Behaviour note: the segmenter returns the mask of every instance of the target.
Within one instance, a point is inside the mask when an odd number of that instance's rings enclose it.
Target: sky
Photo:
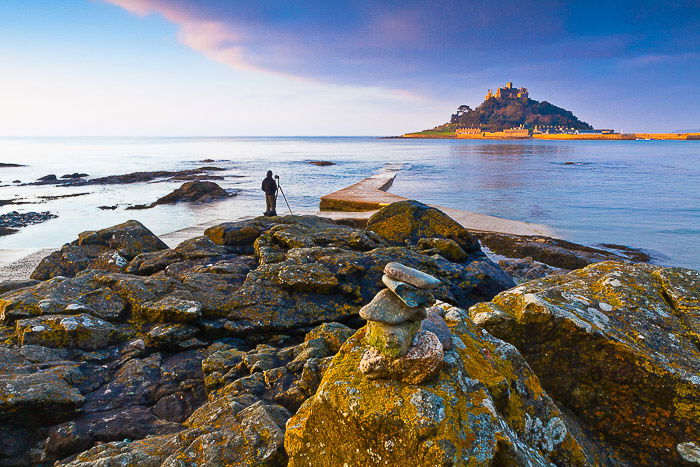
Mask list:
[[[394,135],[444,124],[459,105],[478,106],[488,88],[500,87],[507,81],[529,88],[531,98],[562,106],[596,127],[630,131],[671,131],[700,128],[700,0],[574,1],[335,0],[1,0],[0,5],[0,136],[94,136],[319,135]]]

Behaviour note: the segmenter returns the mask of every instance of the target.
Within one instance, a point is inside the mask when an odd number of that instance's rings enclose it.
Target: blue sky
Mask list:
[[[374,1],[120,0],[4,0],[0,5],[0,135],[386,135],[426,128],[445,122],[459,104],[479,105],[486,90],[510,81],[529,88],[531,97],[565,107],[594,126],[629,131],[670,131],[700,127],[700,1],[573,2],[553,1]]]

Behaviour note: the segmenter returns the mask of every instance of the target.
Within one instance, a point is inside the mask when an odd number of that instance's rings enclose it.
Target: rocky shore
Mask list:
[[[58,216],[48,211],[40,212],[32,212],[20,213],[16,211],[12,211],[8,213],[0,215],[0,236],[5,235],[9,235],[17,232],[19,228],[44,222]]]
[[[136,220],[84,234],[42,260],[29,280],[0,283],[0,465],[144,466],[225,465],[691,465],[700,463],[700,272],[636,262],[645,258],[605,250],[587,251],[533,237],[495,239],[470,231],[440,211],[413,201],[400,201],[373,214],[362,229],[314,216],[281,216],[218,224],[171,249]],[[504,268],[487,257],[480,244],[498,253],[505,250],[531,266]]]

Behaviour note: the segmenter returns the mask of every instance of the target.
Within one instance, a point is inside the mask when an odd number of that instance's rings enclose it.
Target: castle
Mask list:
[[[514,99],[522,99],[527,100],[529,96],[528,89],[523,87],[519,88],[513,88],[513,83],[510,81],[506,83],[505,87],[498,88],[494,94],[490,88],[485,96],[485,101],[491,98]]]

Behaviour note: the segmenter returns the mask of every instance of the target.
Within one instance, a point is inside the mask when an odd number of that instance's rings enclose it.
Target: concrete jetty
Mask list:
[[[365,225],[369,217],[383,207],[394,202],[407,200],[407,198],[387,192],[396,177],[396,172],[381,172],[340,190],[321,197],[320,208],[314,215],[356,225]],[[472,230],[487,231],[523,235],[538,235],[553,236],[553,230],[546,225],[513,220],[467,211],[435,205],[431,205],[447,214],[466,228]]]

